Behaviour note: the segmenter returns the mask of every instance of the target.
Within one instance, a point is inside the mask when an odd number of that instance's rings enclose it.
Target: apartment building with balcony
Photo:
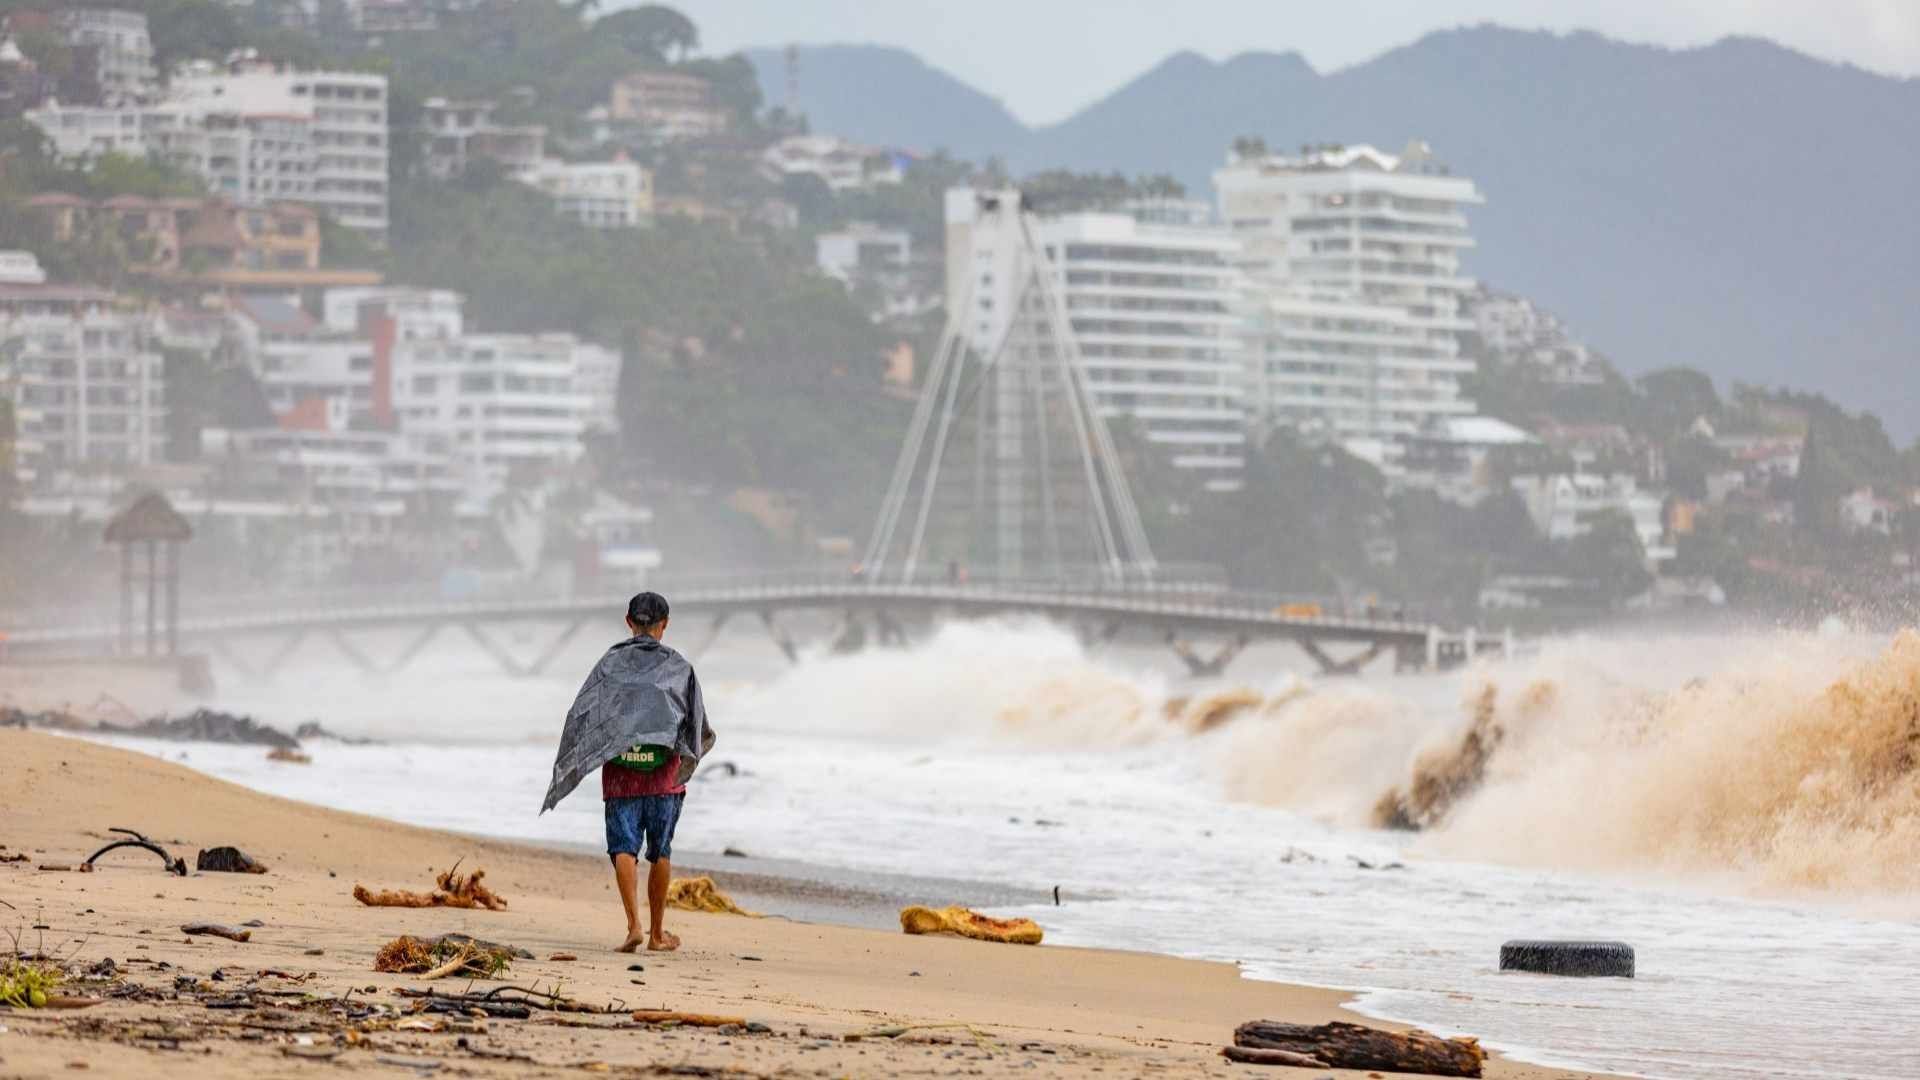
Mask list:
[[[84,7],[55,11],[53,21],[66,43],[82,53],[82,63],[88,64],[99,91],[100,103],[108,105],[148,100],[158,91],[158,76],[147,16],[144,12],[107,8]]]
[[[604,118],[609,124],[630,126],[652,138],[662,140],[705,138],[725,133],[731,126],[732,112],[715,101],[712,83],[704,77],[680,71],[650,69],[633,72],[614,81],[610,88]]]
[[[396,342],[457,339],[464,333],[464,297],[455,291],[411,286],[375,286],[329,289],[321,296],[322,321],[332,332],[371,334],[379,320],[392,319]]]
[[[1666,540],[1665,493],[1642,488],[1634,476],[1622,473],[1602,474],[1579,472],[1515,476],[1510,480],[1514,491],[1520,495],[1537,530],[1549,540],[1568,541],[1591,532],[1597,519],[1610,513],[1629,518],[1645,552],[1648,570],[1657,570],[1659,565],[1675,558],[1675,548]]]
[[[0,395],[11,401],[15,422],[14,465],[18,479],[27,484],[47,480],[58,473],[103,468],[150,465],[164,460],[167,440],[164,363],[142,316],[115,310],[111,293],[91,288],[25,283],[0,285]]]
[[[361,73],[291,72],[258,65],[229,71],[201,62],[188,66],[173,80],[167,98],[157,103],[70,107],[50,101],[26,112],[26,118],[47,133],[61,159],[84,164],[110,153],[136,157],[153,155],[202,178],[211,192],[250,207],[283,200],[309,203],[341,224],[383,238],[388,222],[387,86],[385,76]]]
[[[511,173],[540,165],[546,153],[546,127],[539,125],[506,125],[494,121],[495,102],[481,99],[465,100],[434,97],[423,102],[419,131],[424,139],[422,162],[427,174],[441,180],[459,176],[473,160],[492,160]]]
[[[806,134],[787,136],[773,143],[762,154],[759,167],[762,175],[777,183],[794,176],[813,176],[835,192],[871,190],[877,186],[901,183],[904,177],[905,156],[882,148],[858,143],[832,135]]]
[[[271,409],[282,426],[312,430],[373,421],[376,410],[376,371],[374,342],[358,334],[336,332],[313,318],[287,297],[270,294],[243,294],[230,301],[236,338],[259,383]]]
[[[1395,156],[1368,146],[1308,148],[1298,157],[1236,150],[1214,175],[1220,218],[1242,245],[1235,262],[1248,275],[1248,384],[1257,424],[1320,429],[1363,450],[1390,469],[1405,441],[1423,430],[1475,411],[1459,383],[1475,366],[1461,354],[1460,335],[1474,327],[1463,311],[1463,299],[1477,284],[1463,273],[1459,254],[1473,245],[1464,209],[1484,202],[1471,180],[1451,175],[1421,143]]]
[[[302,503],[321,503],[340,508],[370,506],[385,500],[416,500],[437,495],[450,501],[460,493],[460,482],[450,458],[432,440],[408,434],[329,427],[307,430],[279,428],[202,431],[202,461],[281,498]]]
[[[582,390],[580,354],[584,343],[569,333],[540,334],[471,334],[445,340],[421,339],[395,345],[392,381],[394,411],[400,430],[436,440],[448,449],[470,494],[497,492],[512,483],[529,482],[562,472],[584,452],[581,440],[597,407],[593,395]]]
[[[1092,211],[1026,215],[1042,265],[1029,267],[1019,228],[1007,227],[1004,213],[983,216],[983,206],[1018,207],[1018,191],[984,192],[962,187],[947,193],[948,307],[975,348],[990,354],[1021,320],[1034,318],[1019,292],[1035,271],[1049,279],[1063,302],[1075,352],[1100,416],[1132,418],[1177,467],[1194,472],[1200,484],[1216,491],[1237,489],[1245,462],[1241,316],[1237,309],[1239,240],[1217,227],[1144,223],[1128,212]]]
[[[258,63],[240,64],[227,71],[203,63],[189,67],[174,79],[169,108],[182,114],[181,127],[203,126],[211,138],[203,171],[216,191],[246,202],[288,197],[309,201],[342,225],[383,238],[388,222],[388,194],[387,81],[385,75],[351,72],[296,72]],[[267,179],[298,183],[303,165],[307,170],[299,195],[273,187]],[[184,147],[168,156],[190,154]]]
[[[515,173],[518,180],[545,193],[553,202],[557,213],[592,228],[632,228],[652,223],[654,212],[654,197],[651,171],[623,157],[607,162],[566,162],[555,159],[545,159]]]

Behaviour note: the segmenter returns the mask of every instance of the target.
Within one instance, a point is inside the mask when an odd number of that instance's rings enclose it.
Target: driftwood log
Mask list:
[[[111,842],[93,853],[81,866],[82,871],[91,871],[96,860],[106,853],[125,847],[135,847],[150,851],[162,858],[168,872],[185,877],[188,871],[184,859],[174,857],[160,845],[137,831],[116,827],[107,831],[123,834],[131,838]]]
[[[1474,1038],[1443,1039],[1424,1032],[1394,1033],[1340,1021],[1314,1026],[1258,1020],[1243,1024],[1235,1030],[1234,1044],[1241,1049],[1281,1051],[1312,1058],[1330,1068],[1390,1072],[1418,1073],[1451,1077],[1480,1077],[1486,1055]]]
[[[1257,1049],[1230,1045],[1221,1051],[1222,1056],[1237,1063],[1281,1066],[1300,1068],[1326,1068],[1326,1063],[1317,1058],[1287,1050]]]

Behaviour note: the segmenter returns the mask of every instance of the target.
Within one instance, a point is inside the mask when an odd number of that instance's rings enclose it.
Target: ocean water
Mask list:
[[[1530,658],[1448,674],[1316,681],[1285,651],[1249,651],[1225,679],[1199,686],[1177,678],[1172,658],[1144,649],[1086,653],[1067,632],[1032,621],[952,624],[917,646],[785,663],[752,641],[696,645],[720,740],[707,773],[695,783],[675,844],[682,853],[744,852],[829,867],[1061,889],[1063,904],[994,911],[1037,918],[1052,943],[1129,948],[1234,962],[1249,976],[1355,989],[1364,1011],[1482,1040],[1531,1060],[1666,1078],[1831,1077],[1889,1080],[1920,1077],[1920,739],[1920,636],[1754,634],[1566,639]],[[145,743],[138,746],[263,791],[411,822],[499,836],[592,844],[602,835],[597,792],[589,787],[538,817],[560,719],[596,648],[585,644],[546,679],[513,680],[451,644],[395,684],[370,684],[320,656],[264,689],[234,685],[218,703],[288,727],[310,718],[379,746],[313,742],[311,766],[269,763],[257,748]],[[1558,936],[1624,939],[1638,949],[1638,979],[1569,980],[1497,972],[1502,940]],[[1428,825],[1418,833],[1378,828],[1391,807]]]

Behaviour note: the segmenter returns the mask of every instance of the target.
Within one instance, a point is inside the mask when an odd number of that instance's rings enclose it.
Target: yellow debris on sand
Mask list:
[[[683,910],[734,914],[752,917],[759,917],[757,913],[748,911],[740,907],[724,892],[717,887],[710,876],[671,879],[667,893],[667,903],[671,907]]]
[[[908,934],[950,933],[980,940],[1019,944],[1039,944],[1043,937],[1041,928],[1030,919],[994,919],[958,906],[935,909],[922,906],[908,906],[900,912],[902,928]]]

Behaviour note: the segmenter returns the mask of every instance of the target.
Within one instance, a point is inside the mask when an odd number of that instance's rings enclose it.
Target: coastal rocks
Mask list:
[[[373,739],[343,736],[331,731],[316,721],[302,722],[293,732],[294,738],[303,742],[310,740],[324,740],[352,746],[362,746],[377,745],[377,741]]]
[[[154,717],[138,724],[116,724],[101,722],[97,730],[108,733],[181,741],[198,741],[245,745],[256,745],[298,751],[301,745],[294,737],[247,717],[205,708],[201,708],[181,717]]]
[[[1635,951],[1629,944],[1614,941],[1516,940],[1503,943],[1500,952],[1500,970],[1563,976],[1633,978],[1635,974]]]
[[[919,906],[910,906],[901,910],[900,917],[903,931],[911,935],[949,933],[978,940],[1006,943],[1037,945],[1042,941],[1042,929],[1030,919],[994,919],[958,906],[936,909]]]

